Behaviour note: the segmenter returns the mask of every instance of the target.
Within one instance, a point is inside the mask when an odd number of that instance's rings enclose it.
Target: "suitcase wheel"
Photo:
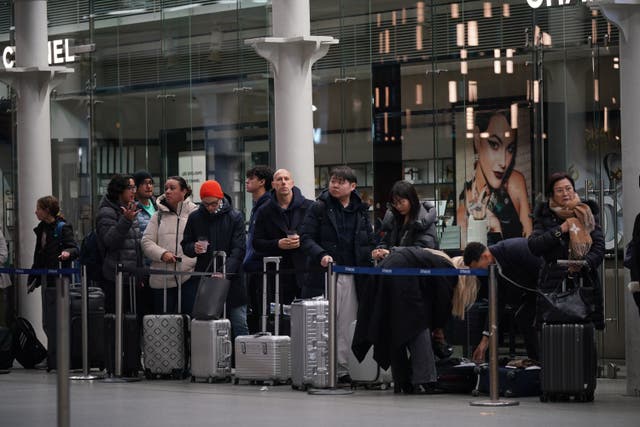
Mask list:
[[[515,397],[513,391],[511,390],[506,390],[504,394],[505,397],[508,398]]]
[[[196,377],[195,376],[191,376],[191,380],[189,380],[193,383],[197,382],[196,381]]]
[[[212,384],[214,381],[213,377],[208,377],[207,379],[207,383]]]
[[[233,384],[236,385],[240,384],[239,383],[239,378],[234,378],[233,380]]]
[[[542,393],[539,398],[540,398],[540,401],[544,403],[544,402],[548,402],[549,398],[547,394],[546,393]]]
[[[477,397],[480,395],[480,391],[476,389],[475,389],[471,391],[472,395],[472,396]]]

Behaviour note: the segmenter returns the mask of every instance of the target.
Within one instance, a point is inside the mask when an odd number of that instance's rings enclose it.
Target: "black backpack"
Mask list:
[[[18,317],[13,326],[13,347],[15,359],[25,368],[29,369],[33,368],[47,357],[47,350],[38,339],[32,326],[28,320]]]
[[[102,271],[103,260],[104,256],[96,230],[91,230],[83,239],[81,244],[79,260],[80,264],[87,267],[87,276],[88,280],[99,283],[103,280]]]

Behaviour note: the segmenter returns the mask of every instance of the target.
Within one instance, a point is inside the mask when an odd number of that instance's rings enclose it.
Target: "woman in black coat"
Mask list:
[[[61,213],[58,200],[53,196],[46,196],[37,200],[35,214],[40,222],[34,230],[36,237],[32,269],[54,269],[71,267],[71,261],[79,256],[78,247],[73,235],[73,231],[71,225],[67,223]],[[43,285],[42,294],[42,326],[48,340],[48,369],[54,369],[56,365],[55,355],[56,349],[56,333],[55,329],[56,315],[56,294],[55,290],[57,275],[44,276],[32,275],[29,279],[28,293],[32,291],[37,287]]]
[[[569,175],[563,172],[551,174],[548,180],[547,189],[548,201],[538,205],[535,210],[533,231],[528,240],[529,248],[533,254],[544,258],[545,264],[539,276],[539,288],[544,292],[552,292],[569,275],[582,277],[585,286],[591,286],[593,290],[594,311],[591,318],[596,329],[604,329],[604,322],[602,288],[597,270],[603,261],[605,246],[603,234],[598,219],[599,209],[597,204],[591,200],[581,201],[575,190],[574,181]],[[587,265],[559,266],[557,260],[585,260]]]
[[[127,175],[114,175],[108,184],[107,193],[101,200],[96,220],[96,230],[103,257],[102,274],[104,279],[101,285],[105,294],[105,309],[107,313],[115,313],[115,297],[116,265],[121,264],[128,268],[136,268],[142,266],[141,234],[137,218],[138,208],[134,200],[136,187],[133,178]],[[142,293],[137,287],[137,307],[143,307]],[[129,301],[128,286],[123,287],[123,301]],[[140,319],[143,314],[141,310],[137,310]],[[142,280],[137,280],[137,284],[141,284]]]
[[[355,355],[359,360],[363,360],[370,346],[374,345],[374,358],[384,370],[391,365],[396,393],[432,393],[437,391],[434,353],[431,347],[431,337],[430,330],[443,327],[451,315],[453,291],[458,279],[457,276],[407,276],[381,275],[372,277],[367,288],[367,302],[360,304],[352,348]],[[399,247],[388,255],[379,265],[384,268],[454,268],[452,262],[442,253],[415,247]]]

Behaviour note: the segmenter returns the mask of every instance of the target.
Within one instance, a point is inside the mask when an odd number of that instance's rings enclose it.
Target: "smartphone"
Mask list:
[[[175,257],[176,262],[182,262],[182,257],[178,256]]]

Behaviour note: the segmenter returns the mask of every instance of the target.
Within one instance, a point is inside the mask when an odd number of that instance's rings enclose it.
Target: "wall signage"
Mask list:
[[[547,7],[551,7],[555,1],[557,1],[557,5],[560,6],[565,6],[570,4],[572,0],[527,0],[527,3],[531,8],[536,9],[540,7],[544,4],[545,2]],[[580,1],[583,3],[591,2],[593,0],[576,0],[577,1],[575,2]]]
[[[57,65],[74,62],[76,56],[72,54],[69,45],[70,39],[62,39],[56,40],[48,41],[48,65]],[[5,69],[14,68],[15,66],[15,58],[16,50],[15,46],[6,46],[3,51],[2,56],[2,61]]]

